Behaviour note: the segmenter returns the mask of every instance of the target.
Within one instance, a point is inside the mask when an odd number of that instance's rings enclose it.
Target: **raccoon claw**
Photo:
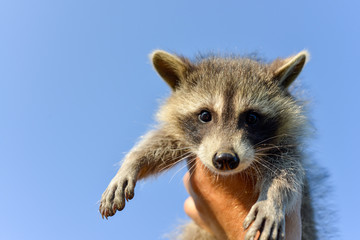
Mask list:
[[[267,201],[262,201],[255,204],[251,209],[249,213],[245,219],[243,225],[244,229],[249,229],[245,236],[245,240],[251,240],[255,238],[257,232],[259,231],[260,235],[259,240],[268,240],[268,239],[272,240],[285,239],[285,224],[284,211],[274,208],[273,204],[269,204]],[[251,222],[253,224],[250,226]]]
[[[107,188],[103,194],[100,205],[99,210],[102,217],[108,219],[109,216],[113,216],[116,212],[116,211],[120,211],[124,209],[125,205],[125,201],[131,200],[134,196],[134,190],[136,182],[134,177],[129,176],[127,177],[116,177],[112,180]]]

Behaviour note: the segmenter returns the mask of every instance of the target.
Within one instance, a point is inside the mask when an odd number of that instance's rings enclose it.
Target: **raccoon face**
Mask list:
[[[277,135],[279,119],[269,117],[253,109],[247,109],[238,113],[234,112],[234,116],[230,119],[214,118],[214,122],[207,116],[213,114],[207,111],[201,113],[199,116],[200,125],[205,125],[197,128],[204,127],[206,130],[202,132],[202,138],[199,142],[199,146],[196,152],[203,164],[213,171],[222,174],[231,174],[235,172],[240,172],[248,168],[253,162],[257,160],[257,155],[263,154],[264,146],[271,146],[273,143],[272,138]],[[206,119],[211,121],[203,121],[204,113],[206,113]],[[219,113],[212,113],[218,115]]]
[[[281,61],[277,60],[267,65],[252,60],[239,58],[231,59],[216,58],[204,59],[195,65],[186,59],[178,57],[162,51],[155,51],[152,56],[154,67],[171,88],[173,93],[158,114],[159,120],[169,125],[175,135],[187,144],[207,168],[218,174],[231,174],[243,171],[255,162],[269,160],[264,156],[276,148],[281,135],[287,135],[296,129],[301,110],[297,106],[295,102],[286,90],[300,72],[305,62],[307,52],[302,52],[295,56]]]

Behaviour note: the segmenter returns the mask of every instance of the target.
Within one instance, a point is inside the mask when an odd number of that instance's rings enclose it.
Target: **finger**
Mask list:
[[[189,172],[186,172],[186,173],[183,178],[183,183],[187,192],[188,192],[189,195],[191,191],[190,192],[191,187],[190,180],[190,176]]]
[[[185,201],[184,206],[185,213],[198,225],[202,228],[208,230],[206,231],[212,232],[210,228],[208,227],[206,223],[201,216],[195,205],[195,203],[192,197],[188,197]]]

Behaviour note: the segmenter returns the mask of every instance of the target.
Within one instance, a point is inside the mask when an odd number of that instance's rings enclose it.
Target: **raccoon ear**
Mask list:
[[[189,60],[184,59],[161,50],[156,50],[151,53],[150,57],[152,61],[154,67],[158,73],[166,82],[170,86],[173,91],[179,86],[186,76],[186,74],[190,66]]]
[[[307,51],[302,51],[296,55],[283,60],[276,60],[273,62],[273,66],[275,69],[274,75],[274,79],[276,79],[283,88],[287,89],[296,78],[299,75],[305,64],[308,60],[310,55]]]

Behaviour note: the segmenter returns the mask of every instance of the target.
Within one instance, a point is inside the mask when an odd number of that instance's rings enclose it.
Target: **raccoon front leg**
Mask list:
[[[188,148],[184,147],[181,143],[172,136],[167,134],[164,129],[160,129],[152,131],[145,135],[139,143],[127,154],[121,167],[102,195],[99,211],[103,217],[113,216],[117,210],[121,211],[125,206],[125,200],[131,200],[134,196],[134,190],[136,183],[136,181],[147,176],[158,173],[171,167],[188,155],[187,154]]]
[[[263,182],[258,200],[252,207],[244,221],[243,225],[244,229],[249,228],[244,240],[250,240],[254,239],[257,232],[260,231],[260,235],[259,240],[265,240],[272,239],[270,240],[285,239],[285,215],[295,208],[294,207],[301,196],[301,184],[296,184],[292,187],[291,183],[294,183],[293,179],[284,179],[279,177]],[[297,183],[301,183],[301,179],[297,179]],[[301,174],[299,172],[297,176],[298,178]],[[249,227],[252,222],[251,228]]]

